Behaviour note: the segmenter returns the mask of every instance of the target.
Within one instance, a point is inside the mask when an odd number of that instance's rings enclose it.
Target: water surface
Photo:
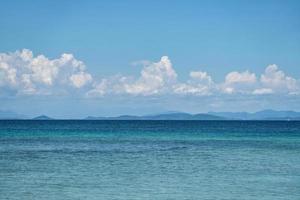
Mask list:
[[[251,199],[274,200],[300,200],[300,122],[284,121],[139,121],[79,121],[73,120],[51,121],[9,120],[0,122],[0,199],[48,199],[52,200],[85,199],[105,199],[109,200],[128,199],[132,200],[137,199],[162,200],[167,199],[182,200],[186,199],[229,200]]]

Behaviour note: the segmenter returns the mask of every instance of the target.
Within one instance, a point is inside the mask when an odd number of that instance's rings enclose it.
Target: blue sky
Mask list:
[[[266,108],[300,110],[299,102],[300,56],[300,1],[242,1],[85,1],[12,1],[1,2],[0,13],[0,53],[7,56],[0,61],[7,65],[0,67],[0,92],[1,110],[13,110],[30,116],[43,113],[58,117],[79,117],[90,114],[94,115],[141,114],[172,110],[191,112],[222,111],[226,110],[239,111],[254,111]],[[17,70],[14,82],[8,78],[12,73],[13,69]],[[30,59],[24,60],[24,55],[29,52],[33,54]],[[73,58],[61,57],[62,54],[72,54]],[[82,62],[84,67],[74,64],[74,60]],[[47,61],[40,58],[34,59],[43,54]],[[164,83],[152,84],[158,80]],[[168,56],[164,61],[163,56]],[[35,102],[32,106],[29,102]]]

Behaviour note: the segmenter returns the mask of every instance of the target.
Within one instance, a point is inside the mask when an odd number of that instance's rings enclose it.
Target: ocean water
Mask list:
[[[0,199],[34,199],[67,200],[71,199],[114,200],[124,199],[129,200],[199,200],[300,200],[300,122],[258,121],[62,121],[15,121],[0,121]]]

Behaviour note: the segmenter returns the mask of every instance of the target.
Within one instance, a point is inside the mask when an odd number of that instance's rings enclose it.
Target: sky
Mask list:
[[[88,115],[99,116],[112,116],[124,114],[133,114],[137,115],[176,111],[195,113],[214,111],[244,111],[253,112],[264,109],[287,110],[300,111],[300,1],[264,0],[257,1],[235,0],[222,1],[212,0],[163,1],[130,0],[122,1],[118,0],[104,1],[89,0],[85,1],[49,0],[40,1],[34,0],[22,1],[12,0],[1,2],[0,10],[0,110],[8,110],[29,116],[44,114],[59,118],[80,118]]]

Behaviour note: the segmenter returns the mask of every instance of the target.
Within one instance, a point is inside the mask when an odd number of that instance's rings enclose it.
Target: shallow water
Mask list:
[[[0,121],[0,199],[113,199],[173,199],[179,200],[190,199],[225,199],[300,200],[300,122],[258,121],[65,121],[15,121]]]

